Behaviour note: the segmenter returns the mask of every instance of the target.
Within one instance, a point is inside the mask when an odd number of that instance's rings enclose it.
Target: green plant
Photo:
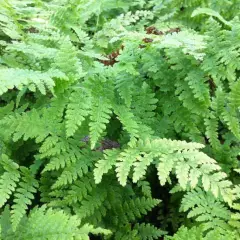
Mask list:
[[[132,1],[122,0],[47,0],[0,0],[0,239],[61,239],[131,239],[135,240],[168,239],[179,240],[194,239],[198,240],[223,239],[236,240],[240,238],[239,204],[240,194],[239,182],[240,122],[239,110],[240,104],[239,57],[240,22],[238,17],[240,10],[239,1],[223,1],[207,0],[203,1],[193,0],[182,1],[174,0],[153,1],[137,0]]]

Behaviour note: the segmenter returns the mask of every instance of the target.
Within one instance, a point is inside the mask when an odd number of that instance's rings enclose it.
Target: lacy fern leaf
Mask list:
[[[52,92],[53,94],[55,83],[54,78],[66,79],[66,78],[65,74],[57,70],[53,70],[48,72],[42,72],[24,69],[19,69],[3,68],[1,69],[0,70],[0,82],[1,86],[0,91],[0,95],[15,87],[20,90],[25,86],[27,86],[30,90],[34,92],[35,92],[37,88],[41,93],[45,95],[46,93],[46,89]],[[11,81],[8,80],[10,77]]]
[[[27,206],[31,204],[32,200],[34,199],[34,195],[32,194],[36,193],[36,188],[38,187],[38,183],[37,181],[32,174],[27,168],[21,167],[20,170],[22,175],[22,180],[19,184],[19,186],[17,190],[14,195],[14,204],[13,204],[11,212],[12,216],[11,215],[12,227],[15,231],[17,227],[22,218],[25,214],[27,210]]]
[[[20,178],[19,167],[17,164],[10,159],[9,159],[7,155],[3,154],[1,156],[1,160],[0,162],[3,167],[5,171],[4,172],[1,176],[0,181],[0,207],[2,207],[10,197],[10,196],[14,191]]]

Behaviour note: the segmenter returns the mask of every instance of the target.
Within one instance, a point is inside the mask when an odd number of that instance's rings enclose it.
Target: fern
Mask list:
[[[67,108],[66,115],[66,126],[67,136],[72,136],[85,119],[85,117],[89,114],[88,110],[89,111],[91,102],[88,95],[83,91],[74,91],[71,95],[69,101],[70,99],[70,101]]]
[[[0,18],[1,16],[0,23],[1,31],[5,34],[11,38],[16,39],[20,39],[23,32],[22,33],[22,28],[20,24],[18,24],[17,19],[18,17],[16,11],[12,5],[7,1],[3,0],[5,1],[1,1],[1,5]]]
[[[226,178],[226,174],[222,172],[215,172],[220,170],[220,168],[213,159],[202,153],[197,150],[203,147],[201,144],[188,143],[184,142],[173,141],[165,139],[149,139],[145,141],[139,141],[135,146],[131,147],[120,153],[116,160],[116,170],[118,179],[121,185],[126,185],[128,174],[133,166],[133,181],[136,181],[145,176],[146,169],[156,158],[155,165],[157,165],[159,178],[161,184],[164,185],[169,174],[172,170],[176,175],[181,187],[186,188],[188,184],[193,188],[196,186],[201,176],[202,186],[206,191],[210,190],[217,198],[220,192],[224,199],[231,202],[230,190],[231,182],[225,179]],[[94,173],[101,176],[101,172],[96,169]]]
[[[96,168],[94,170],[94,175],[95,181],[96,183],[100,183],[102,179],[102,176],[110,170],[115,164],[118,156],[120,152],[118,151],[120,150],[107,150],[103,153],[105,153],[105,159],[103,160],[98,161],[96,164]]]
[[[60,51],[56,54],[56,58],[53,65],[53,68],[55,68],[61,71],[66,74],[66,75],[70,80],[71,81],[75,81],[81,76],[82,72],[81,63],[78,59],[77,56],[77,52],[69,39],[65,39],[67,40],[63,40],[61,45],[60,47]],[[71,62],[68,61],[71,60]]]
[[[19,183],[19,187],[14,195],[14,204],[13,204],[11,212],[12,216],[11,220],[12,222],[12,227],[15,231],[21,219],[24,215],[25,214],[27,209],[27,205],[30,205],[32,200],[33,200],[34,196],[33,194],[36,192],[36,188],[38,187],[38,183],[31,174],[28,169],[22,167],[20,170],[23,175],[22,180],[24,180]]]
[[[134,226],[134,230],[135,228],[138,232],[139,236],[141,236],[142,239],[147,239],[151,240],[153,239],[157,239],[164,234],[165,234],[165,232],[160,230],[155,227],[150,225],[150,224],[138,224]]]
[[[62,72],[54,70],[45,73],[41,73],[41,72],[24,69],[10,69],[12,68],[4,69],[4,68],[0,70],[0,78],[1,86],[0,93],[1,95],[6,92],[10,89],[12,89],[15,87],[18,89],[22,89],[23,86],[27,86],[30,90],[34,92],[35,92],[37,88],[42,94],[46,94],[46,89],[52,92],[55,85],[54,78],[66,79],[66,77]],[[11,81],[7,81],[7,80],[10,76]]]
[[[185,240],[183,239],[189,240],[187,239],[199,240],[222,239],[226,239],[232,240],[236,239],[233,233],[229,231],[224,233],[226,234],[224,235],[220,234],[217,228],[213,233],[208,236],[204,236],[203,231],[201,227],[194,227],[190,229],[190,230],[185,227],[181,227],[178,232],[177,234],[176,234],[172,237],[166,238],[169,240]]]
[[[106,127],[106,125],[109,121],[110,116],[111,112],[111,105],[108,101],[104,100],[102,96],[99,96],[98,99],[93,100],[92,105],[92,110],[90,118],[91,119],[90,128],[90,134],[91,144],[91,148],[94,148],[96,144]]]
[[[230,212],[220,201],[216,201],[212,195],[204,193],[201,189],[197,189],[190,192],[185,195],[182,201],[182,210],[187,211],[189,211],[188,216],[190,218],[196,218],[196,221],[203,222],[204,222],[203,227],[204,225],[203,230],[209,230],[209,229],[213,230],[217,228],[218,230],[222,232],[230,230],[229,226],[227,223],[230,218]]]
[[[236,240],[240,238],[239,211],[239,154],[240,150],[239,99],[239,43],[240,23],[238,18],[240,7],[239,1],[191,0],[170,0],[166,1],[126,0],[70,0],[21,0],[1,0],[0,5],[0,157],[0,239],[88,239],[100,234],[99,239],[146,239]]]
[[[212,118],[206,119],[205,118],[206,132],[206,136],[208,137],[211,144],[214,149],[219,149],[220,147],[220,143],[218,139],[218,119],[214,116],[210,117]]]
[[[93,166],[91,161],[89,161],[89,156],[87,155],[83,156],[78,159],[77,162],[74,163],[65,168],[54,185],[52,186],[54,187],[58,187],[64,185],[66,185],[75,181],[79,178],[80,178],[89,171],[89,167]]]
[[[18,234],[6,234],[5,239],[10,239],[14,238],[21,239],[42,239],[47,237],[49,239],[55,239],[59,237],[63,239],[76,238],[82,239],[87,238],[89,233],[98,233],[96,234],[102,233],[109,234],[110,232],[106,230],[102,229],[94,229],[94,226],[87,225],[80,227],[80,223],[79,219],[75,216],[69,216],[62,211],[58,211],[50,209],[46,210],[46,207],[40,207],[42,208],[37,208],[33,210],[27,220],[20,225]],[[36,222],[39,224],[36,227]],[[51,228],[48,226],[51,225]]]
[[[0,202],[0,207],[2,207],[10,197],[10,196],[14,191],[16,187],[20,177],[20,174],[18,169],[19,167],[16,163],[11,161],[8,157],[7,155],[3,154],[1,156],[1,164],[5,170],[5,172],[1,175],[0,186],[1,186],[0,189],[1,192],[0,197],[1,195]]]

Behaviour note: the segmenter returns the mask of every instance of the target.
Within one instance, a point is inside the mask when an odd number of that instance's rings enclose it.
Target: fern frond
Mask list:
[[[152,163],[154,155],[150,153],[149,154],[145,154],[143,158],[141,155],[136,156],[137,160],[133,165],[134,165],[133,182],[138,182],[142,176],[145,176],[147,169],[148,166]],[[119,170],[118,168],[117,171]]]
[[[80,227],[80,220],[75,216],[70,216],[60,210],[47,209],[44,205],[43,207],[32,210],[29,216],[25,221],[20,224],[15,234],[7,236],[6,239],[12,239],[17,237],[18,240],[42,239],[46,238],[50,240],[58,239],[59,237],[64,240],[77,238],[78,239],[87,239],[90,232],[95,233],[100,233],[109,234],[110,231],[99,228],[95,229],[93,226],[87,225]]]
[[[191,192],[186,193],[182,200],[182,204],[181,208],[186,212],[189,211],[188,216],[188,218],[194,218],[199,222],[203,222],[204,230],[209,230],[209,229],[213,230],[216,228],[224,230],[222,231],[230,230],[229,226],[227,223],[230,219],[231,214],[229,210],[224,206],[224,204],[214,198],[214,196],[209,193],[206,193],[199,188],[195,188],[197,189],[191,191]]]
[[[234,110],[232,109],[225,109],[222,113],[222,117],[224,121],[227,125],[230,131],[239,139],[240,139],[240,124],[237,116]]]
[[[231,87],[231,91],[229,95],[229,101],[230,107],[234,109],[238,109],[240,106],[240,98],[239,94],[240,90],[240,81],[239,79],[234,83],[233,83]]]
[[[88,196],[88,195],[95,187],[94,179],[91,176],[87,175],[76,181],[70,188],[68,194],[65,195],[64,201],[69,204],[73,204],[81,201]]]
[[[152,195],[152,192],[151,187],[149,182],[145,180],[142,180],[137,182],[138,187],[140,187],[144,196],[149,197],[153,196]]]
[[[108,123],[111,116],[112,111],[111,109],[112,107],[110,103],[104,97],[100,96],[98,98],[94,98],[92,101],[92,107],[90,117],[91,122],[90,123],[90,134],[91,148],[93,149],[101,136],[103,132],[106,128],[106,124]]]
[[[163,154],[160,159],[160,161],[157,167],[159,180],[160,180],[161,185],[164,185],[166,183],[167,179],[169,176],[171,171],[173,170],[175,162],[178,159],[174,159],[174,156],[168,155]],[[196,186],[196,184],[193,184],[193,186]]]
[[[137,230],[139,235],[140,239],[144,240],[148,240],[159,239],[161,236],[166,234],[166,232],[156,228],[156,227],[150,224],[137,224],[134,226],[134,230]]]
[[[133,140],[139,136],[139,126],[137,122],[135,120],[134,114],[123,106],[121,105],[116,105],[118,106],[114,106],[114,111],[118,118],[122,124],[124,129],[129,133],[132,140]]]
[[[133,114],[140,119],[140,121],[144,124],[152,126],[150,125],[152,125],[155,114],[154,110],[156,109],[158,100],[156,99],[155,95],[148,84],[144,82],[141,88],[137,92],[133,94],[133,100],[132,104]]]
[[[199,69],[195,69],[192,71],[190,71],[185,79],[185,80],[188,84],[190,88],[193,92],[195,98],[198,99],[206,104],[206,106],[209,106],[210,102],[210,98],[209,89],[208,85],[206,84],[206,80],[204,77],[204,72]]]
[[[223,234],[217,229],[216,229],[206,236],[204,233],[202,226],[197,227],[193,227],[190,229],[189,229],[185,227],[183,225],[173,237],[167,237],[166,240],[223,240],[227,239],[232,240],[236,240],[236,239],[233,232],[229,231],[224,232],[224,234]]]
[[[1,69],[0,70],[0,95],[15,87],[20,90],[25,86],[27,86],[29,90],[35,92],[37,88],[41,93],[45,95],[46,93],[46,89],[47,89],[53,93],[55,84],[54,78],[59,78],[65,80],[66,80],[66,75],[58,70],[51,70],[47,72],[33,71],[34,70],[23,69],[3,68]]]
[[[20,178],[19,167],[15,162],[8,158],[8,156],[4,154],[1,155],[0,163],[3,167],[5,171],[2,175],[0,179],[0,208],[3,206],[10,197],[10,196],[14,191]]]
[[[120,151],[115,149],[113,150],[105,150],[104,153],[104,160],[100,160],[96,163],[94,171],[94,178],[96,183],[100,183],[104,174],[105,174],[115,165],[116,161],[117,158],[120,152]]]
[[[44,46],[44,45],[32,42],[27,43],[23,42],[12,42],[12,44],[8,45],[6,49],[6,50],[11,52],[12,51],[24,53],[26,55],[31,56],[33,55],[35,59],[54,59],[57,53],[57,49]]]
[[[89,151],[84,152],[86,153],[82,152],[82,155],[77,156],[76,162],[73,162],[67,165],[69,166],[65,167],[61,174],[58,178],[54,185],[51,187],[56,188],[69,184],[71,184],[79,178],[83,177],[89,170],[92,166],[95,159],[94,160],[94,156],[91,155]]]
[[[71,93],[68,106],[67,105],[66,116],[66,133],[68,137],[72,136],[74,134],[78,127],[80,127],[86,116],[89,115],[89,111],[91,106],[91,101],[88,95],[82,90],[78,90]]]
[[[144,215],[154,207],[158,205],[160,202],[160,200],[156,199],[141,197],[142,198],[138,198],[123,202],[122,207],[121,206],[122,210],[118,213],[121,214],[122,211],[122,214],[129,220],[127,221],[132,221],[136,219],[141,217],[141,215]],[[121,217],[121,216],[122,215],[118,216]]]
[[[32,194],[36,193],[36,188],[38,187],[38,183],[37,181],[27,168],[23,167],[20,168],[20,169],[23,181],[20,182],[18,187],[14,195],[14,203],[12,207],[11,214],[12,214],[11,219],[12,223],[12,227],[14,231],[16,230],[18,225],[22,218],[25,214],[27,210],[27,205],[30,205],[33,199],[34,199],[34,195]]]
[[[130,107],[132,101],[133,89],[133,78],[131,76],[125,75],[124,73],[119,76],[118,75],[116,76],[115,85],[118,92],[121,97],[125,102],[126,106]]]
[[[77,159],[79,159],[81,157],[81,153],[79,151],[78,153],[76,152],[71,153],[67,152],[63,152],[61,155],[57,155],[51,158],[50,161],[45,167],[43,171],[43,172],[56,170],[63,169],[69,165],[76,163]]]
[[[39,113],[35,108],[31,111],[26,113],[20,114],[15,114],[15,116],[10,115],[4,118],[0,123],[1,125],[6,126],[11,126],[11,130],[13,134],[13,141],[17,141],[22,138],[25,140],[29,139],[33,139],[36,138],[36,141],[39,142],[43,141],[51,132],[52,127],[56,128],[57,123],[52,119],[49,119],[49,116],[46,114],[43,115]],[[48,124],[48,126],[45,125]]]
[[[81,202],[81,206],[79,208],[79,205],[73,206],[73,208],[75,212],[80,219],[83,219],[87,217],[92,216],[96,213],[98,209],[102,207],[102,205],[106,199],[107,195],[106,191],[103,190],[105,189],[100,189],[96,188],[92,190],[90,194],[85,197]]]
[[[211,106],[214,111],[216,112],[217,116],[221,115],[221,114],[224,110],[226,100],[225,95],[225,93],[221,87],[218,87],[215,92],[215,96],[212,100]]]
[[[118,163],[117,161],[116,166],[117,176],[119,181],[121,185],[125,186],[127,182],[127,178],[130,172],[132,165],[138,160],[136,159],[140,159],[140,154],[138,150],[136,149],[128,149],[128,150],[121,153],[120,154],[118,158]],[[138,179],[139,177],[135,175],[135,179]],[[147,166],[148,163],[144,164]],[[144,169],[143,172],[144,174]]]
[[[16,12],[14,8],[9,2],[10,1],[3,0],[0,4],[0,30],[5,34],[11,38],[14,39],[21,39],[23,33],[22,28],[22,26],[18,23],[17,18],[18,18]]]
[[[14,106],[14,102],[13,101],[11,102],[5,106],[0,108],[0,119],[2,119],[12,111],[13,111]]]
[[[56,58],[54,60],[54,64],[53,62],[52,67],[57,69],[65,74],[71,82],[77,81],[83,74],[82,71],[82,66],[80,61],[77,56],[77,51],[75,47],[71,43],[70,39],[66,39],[64,40],[63,40],[60,47],[60,51],[56,54]]]
[[[125,186],[127,182],[127,178],[130,172],[131,168],[133,168],[134,178],[134,182],[144,176],[146,171],[146,167],[149,166],[155,159],[154,163],[160,172],[158,173],[161,184],[165,184],[166,180],[169,175],[170,171],[175,172],[181,187],[185,189],[190,184],[194,189],[201,178],[203,187],[206,191],[210,190],[217,198],[221,194],[227,202],[231,203],[233,196],[231,193],[231,189],[232,183],[226,179],[227,175],[219,170],[221,169],[214,159],[213,159],[198,150],[204,146],[196,143],[187,143],[183,141],[175,141],[164,139],[155,139],[146,139],[145,141],[139,140],[134,146],[130,146],[122,152],[120,154],[116,161],[116,170],[118,179],[121,185]]]
[[[83,240],[88,238],[88,236],[90,233],[96,235],[102,234],[103,235],[110,235],[111,233],[111,231],[109,230],[98,227],[99,228],[96,228],[92,225],[86,224],[82,226],[79,231],[78,234],[80,240],[82,239]]]
[[[58,155],[63,152],[67,152],[66,151],[69,147],[69,145],[66,145],[65,147],[65,143],[64,139],[61,138],[57,136],[50,136],[46,138],[42,144],[39,151],[40,153],[40,158],[43,158],[50,157]]]
[[[7,234],[12,233],[13,233],[13,231],[11,225],[11,215],[9,207],[9,205],[6,205],[0,216],[0,229],[1,227],[0,236],[1,238],[0,239],[5,239]]]
[[[206,117],[204,124],[205,122],[206,130],[206,135],[208,138],[210,143],[214,149],[219,149],[220,147],[220,143],[218,139],[218,120],[214,115],[213,117],[207,118]]]

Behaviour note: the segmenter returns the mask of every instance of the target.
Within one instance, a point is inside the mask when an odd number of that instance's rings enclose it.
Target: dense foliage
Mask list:
[[[65,0],[0,0],[0,239],[5,240],[61,240],[80,239],[150,240],[154,239],[175,240],[236,240],[240,239],[240,74],[240,0]]]

